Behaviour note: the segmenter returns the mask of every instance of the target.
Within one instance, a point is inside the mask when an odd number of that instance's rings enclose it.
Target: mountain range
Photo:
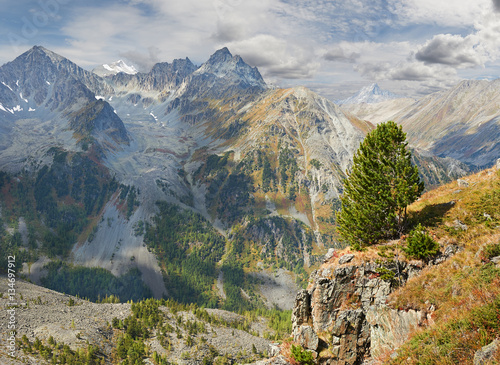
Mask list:
[[[6,175],[2,199],[2,220],[13,222],[21,245],[31,245],[34,255],[26,258],[33,281],[52,273],[45,264],[59,257],[77,267],[102,267],[119,278],[138,273],[156,298],[166,294],[178,300],[235,310],[261,302],[289,309],[299,281],[304,280],[328,247],[338,246],[334,224],[343,182],[359,143],[374,126],[374,121],[343,109],[352,101],[394,103],[402,100],[373,86],[340,106],[303,87],[283,89],[268,86],[257,69],[223,47],[199,67],[186,58],[157,64],[148,73],[136,72],[123,63],[109,64],[109,74],[97,70],[93,73],[38,45],[0,68],[0,168]],[[424,181],[433,186],[467,174],[473,165],[490,165],[499,155],[493,141],[499,128],[490,96],[478,98],[473,81],[390,111],[406,130]],[[465,113],[469,97],[480,110],[481,103],[491,107],[488,112]],[[482,82],[482,87],[493,95],[497,83]],[[463,117],[459,127],[450,122],[458,115]],[[483,120],[472,123],[466,117],[480,115]],[[282,288],[284,297],[277,298],[272,289]],[[447,113],[444,118],[442,100],[448,100]],[[117,283],[112,291],[124,291]]]
[[[465,80],[449,89],[428,95],[418,100],[402,97],[379,101],[372,99],[366,91],[372,88],[374,96],[379,94],[373,87],[367,87],[351,98],[351,102],[342,104],[343,111],[355,115],[359,118],[377,124],[388,120],[392,120],[402,125],[404,130],[411,145],[439,157],[449,157],[480,168],[492,166],[500,155],[500,145],[498,141],[500,136],[499,101],[500,84],[499,80],[490,81],[480,80]]]

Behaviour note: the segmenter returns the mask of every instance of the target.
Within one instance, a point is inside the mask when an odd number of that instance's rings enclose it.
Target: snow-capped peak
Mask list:
[[[370,85],[363,88],[356,94],[348,98],[343,100],[337,101],[337,104],[341,105],[344,104],[359,104],[364,103],[371,104],[380,102],[388,100],[398,99],[402,97],[389,91],[383,90],[375,83]]]
[[[93,71],[96,74],[103,77],[117,74],[121,72],[132,75],[138,72],[134,66],[130,66],[126,64],[122,59],[117,61],[110,64],[104,64],[95,68]]]

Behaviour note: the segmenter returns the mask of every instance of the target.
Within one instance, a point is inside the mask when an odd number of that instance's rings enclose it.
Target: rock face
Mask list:
[[[318,364],[352,365],[361,364],[365,358],[373,355],[377,356],[387,351],[392,351],[407,339],[409,333],[423,323],[425,315],[420,312],[412,311],[405,312],[391,309],[386,306],[386,299],[399,282],[403,283],[417,273],[418,268],[405,262],[399,262],[399,269],[393,264],[384,266],[371,262],[356,264],[353,256],[346,265],[344,256],[332,263],[324,265],[311,275],[312,282],[307,289],[300,291],[297,295],[292,317],[294,340],[303,346],[318,353]],[[391,279],[382,279],[381,273],[391,271],[396,275]],[[318,339],[316,347],[315,336],[311,334],[310,330],[314,331]]]

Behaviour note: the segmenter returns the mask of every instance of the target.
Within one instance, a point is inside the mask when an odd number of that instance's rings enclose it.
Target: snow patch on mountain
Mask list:
[[[115,75],[121,72],[131,75],[138,73],[134,66],[130,66],[121,60],[116,61],[110,64],[104,64],[95,68],[92,72],[102,77],[108,76]]]
[[[11,87],[4,82],[2,80],[2,84],[8,88],[12,91],[13,91]]]

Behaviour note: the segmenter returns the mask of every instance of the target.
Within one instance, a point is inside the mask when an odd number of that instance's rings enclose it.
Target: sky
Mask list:
[[[170,62],[174,59],[187,57],[197,65],[203,64],[218,48],[227,47],[232,54],[239,54],[249,65],[258,67],[266,82],[281,87],[303,85],[332,100],[347,98],[365,86],[375,82],[382,88],[398,94],[415,98],[450,87],[464,79],[497,79],[500,73],[500,0],[257,0],[72,0],[0,0],[0,61],[0,65],[8,62],[35,45],[41,45],[90,70],[98,65],[122,59],[145,73],[157,62]]]

